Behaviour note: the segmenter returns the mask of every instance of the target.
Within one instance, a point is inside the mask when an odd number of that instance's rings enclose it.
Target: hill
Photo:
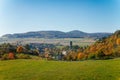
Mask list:
[[[110,33],[88,33],[76,30],[68,32],[56,31],[40,31],[30,32],[24,33],[10,34],[6,34],[1,37],[3,38],[83,38],[87,37],[94,38],[99,38],[106,37],[112,34]]]
[[[120,57],[120,30],[117,31],[112,35],[106,38],[103,38],[99,40],[94,44],[87,48],[84,52],[84,53],[88,54],[91,58],[100,59],[111,58],[116,57]]]

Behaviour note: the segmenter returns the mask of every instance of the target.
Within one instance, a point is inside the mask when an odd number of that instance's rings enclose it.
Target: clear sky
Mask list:
[[[13,33],[19,33],[31,31],[51,30],[57,30],[66,32],[69,31],[74,30],[78,30],[91,33],[92,32],[113,32],[119,29],[120,29],[120,0],[0,0],[0,36],[4,34]]]

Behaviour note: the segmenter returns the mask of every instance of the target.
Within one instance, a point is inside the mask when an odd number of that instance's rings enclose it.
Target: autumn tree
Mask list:
[[[77,60],[82,60],[85,56],[85,54],[80,52],[80,53],[77,54]]]
[[[14,53],[10,52],[8,55],[8,58],[11,59],[15,59],[15,57]]]
[[[69,51],[67,55],[66,56],[66,60],[70,60],[74,61],[77,60],[77,53],[74,51]]]
[[[120,45],[120,39],[119,37],[116,41],[116,44],[119,45]]]
[[[18,46],[16,51],[19,53],[22,53],[24,50],[25,49],[21,46]]]

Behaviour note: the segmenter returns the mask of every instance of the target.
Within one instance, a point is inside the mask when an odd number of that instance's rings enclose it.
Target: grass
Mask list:
[[[14,60],[0,61],[0,80],[120,80],[120,59],[104,60],[95,60],[77,61],[58,61],[53,61],[37,60],[33,60],[31,59],[27,60],[21,59],[17,59],[19,60]]]

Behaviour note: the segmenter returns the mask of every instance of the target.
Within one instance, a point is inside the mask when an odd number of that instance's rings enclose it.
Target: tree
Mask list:
[[[83,53],[78,53],[77,58],[79,60],[83,59],[85,56],[85,54]]]
[[[119,37],[116,41],[116,44],[119,45],[120,45],[120,39]]]
[[[30,50],[30,48],[29,44],[27,44],[23,47],[25,47],[25,49]]]
[[[22,46],[18,46],[16,51],[19,53],[22,53],[24,49]]]
[[[77,53],[74,51],[70,51],[66,56],[67,61],[68,60],[72,60],[73,61],[77,60]]]
[[[11,59],[15,59],[15,57],[14,53],[10,52],[8,55],[8,58]]]
[[[0,54],[8,53],[11,52],[15,52],[16,47],[8,43],[3,43],[5,44],[1,44],[0,47]]]

